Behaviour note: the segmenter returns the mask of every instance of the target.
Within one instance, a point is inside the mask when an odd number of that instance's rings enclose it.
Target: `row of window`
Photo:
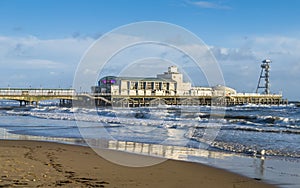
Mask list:
[[[141,89],[144,90],[144,89],[149,90],[169,90],[170,88],[170,83],[166,82],[138,82],[130,81],[132,82],[127,82],[129,86],[130,89],[133,90]]]

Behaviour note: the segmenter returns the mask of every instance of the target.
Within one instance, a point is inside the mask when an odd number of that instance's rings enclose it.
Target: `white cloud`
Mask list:
[[[40,59],[32,59],[28,60],[25,60],[23,63],[26,68],[35,69],[54,69],[63,68],[65,67],[63,63],[55,62],[50,60]]]
[[[83,38],[77,37],[79,38],[49,39],[40,39],[34,36],[22,37],[14,37],[0,36],[0,87],[6,87],[6,85],[22,87],[22,84],[30,83],[34,87],[39,87],[39,85],[54,85],[59,82],[62,87],[65,82],[68,87],[72,84],[74,72],[81,58],[84,53],[95,39],[89,37]]]
[[[294,91],[295,90],[294,85],[300,81],[300,40],[296,38],[280,36],[270,36],[262,37],[258,37],[248,38],[245,44],[240,44],[241,47],[232,48],[220,47],[214,46],[210,47],[220,64],[222,68],[227,85],[234,87],[239,91],[248,92],[254,92],[256,87],[259,75],[261,70],[260,65],[262,60],[267,58],[272,60],[271,69],[271,90],[274,92],[278,92],[282,90],[284,95],[290,99],[300,99]]]
[[[26,87],[30,84],[33,88],[42,85],[46,87],[69,87],[73,81],[75,70],[81,58],[85,52],[94,41],[94,38],[70,38],[46,40],[31,36],[29,37],[12,37],[0,36],[0,87],[5,87],[9,85],[12,87]],[[295,83],[300,81],[300,39],[296,38],[280,36],[272,36],[262,37],[248,37],[247,40],[231,48],[225,46],[211,46],[209,47],[220,64],[227,85],[233,87],[242,92],[251,92],[255,91],[260,70],[260,63],[265,58],[269,58],[273,61],[271,65],[271,89],[275,92],[282,90],[285,96],[291,99],[300,99],[295,93]],[[145,58],[152,57],[170,61],[172,63],[186,65],[187,75],[195,70],[188,70],[190,61],[186,55],[175,51],[165,46],[151,45],[146,45],[142,48],[137,46],[136,48],[132,47],[128,51],[124,51],[114,58],[111,69],[107,70],[107,74],[120,71],[124,62],[124,58],[131,62]],[[132,40],[131,36],[116,36],[118,44],[109,44],[105,46],[100,46],[94,51],[90,52],[88,62],[96,65],[103,61],[108,60],[101,56],[99,60],[98,50],[109,53],[117,46],[121,46]],[[91,70],[88,64],[82,68],[82,73],[88,73],[87,78],[91,75],[98,75],[101,67],[92,69]],[[180,47],[201,55],[203,52],[191,44]],[[201,80],[197,83],[203,83],[204,77],[197,75]],[[162,67],[161,64],[155,68]],[[96,82],[94,78],[91,82]]]
[[[242,60],[246,59],[250,60],[251,59],[255,59],[255,55],[253,51],[249,49],[239,48],[229,48],[219,47],[211,46],[210,49],[216,57],[218,57],[219,60]]]
[[[201,8],[210,9],[231,9],[231,7],[226,5],[223,5],[219,3],[207,1],[190,1],[190,4],[194,5]]]

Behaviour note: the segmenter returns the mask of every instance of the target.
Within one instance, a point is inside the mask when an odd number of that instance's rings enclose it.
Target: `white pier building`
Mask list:
[[[227,95],[236,94],[235,90],[231,88],[223,86],[207,87],[194,87],[188,82],[183,82],[183,74],[181,74],[176,66],[168,66],[168,71],[151,78],[133,77],[125,77],[107,76],[100,79],[97,86],[92,87],[92,92],[105,94],[129,96],[176,96],[198,96]]]

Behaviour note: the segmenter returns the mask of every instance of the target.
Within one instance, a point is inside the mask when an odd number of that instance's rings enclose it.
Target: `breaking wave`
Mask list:
[[[128,134],[128,132],[122,130],[128,127],[135,127],[136,130],[149,129],[149,128],[166,130],[171,129],[175,129],[185,131],[184,138],[201,143],[207,142],[203,138],[206,129],[219,128],[219,133],[216,139],[210,145],[210,149],[229,152],[242,153],[248,155],[260,155],[262,150],[265,155],[279,156],[300,157],[300,110],[293,105],[283,106],[243,105],[245,106],[223,107],[218,107],[213,109],[207,106],[197,107],[186,107],[164,106],[157,108],[102,108],[96,109],[74,108],[65,108],[54,106],[41,106],[36,108],[30,107],[6,107],[0,110],[0,116],[27,116],[33,118],[68,121],[76,121],[96,123],[101,127],[114,127],[120,129],[119,134]],[[156,142],[152,139],[158,138],[157,134],[154,136],[148,135],[143,138],[140,133],[137,141],[150,142]],[[119,135],[120,138],[127,139],[126,135]],[[222,113],[225,109],[226,113]],[[40,128],[44,127],[40,124]]]

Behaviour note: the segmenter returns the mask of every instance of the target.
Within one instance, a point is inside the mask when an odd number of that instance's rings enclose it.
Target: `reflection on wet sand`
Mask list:
[[[117,150],[122,151],[139,154],[153,156],[162,157],[170,159],[185,160],[189,160],[189,157],[193,156],[198,157],[209,158],[222,159],[226,157],[230,157],[235,155],[229,153],[217,152],[201,149],[184,147],[180,146],[171,146],[156,144],[142,143],[127,141],[108,140],[100,139],[85,139],[85,140],[77,138],[50,137],[38,136],[25,135],[21,135],[10,133],[5,129],[0,128],[0,139],[7,139],[26,140],[30,140],[51,141],[60,142],[74,144],[84,145],[88,144],[90,147],[97,148]]]
[[[229,160],[237,156],[230,153],[204,150],[204,149],[184,147],[180,146],[162,145],[158,144],[142,143],[127,141],[110,140],[96,139],[85,139],[85,140],[78,138],[49,137],[40,136],[21,135],[10,133],[5,129],[0,128],[0,139],[30,140],[47,141],[65,143],[69,144],[84,145],[88,145],[93,148],[109,149],[144,155],[149,156],[162,157],[167,159],[171,159],[189,161],[199,162],[204,163],[209,163],[207,160],[213,161],[219,159],[217,160],[222,160],[226,159]],[[264,164],[265,160],[263,156],[262,158],[253,158],[253,168],[255,176],[259,179],[263,179],[264,175]]]

